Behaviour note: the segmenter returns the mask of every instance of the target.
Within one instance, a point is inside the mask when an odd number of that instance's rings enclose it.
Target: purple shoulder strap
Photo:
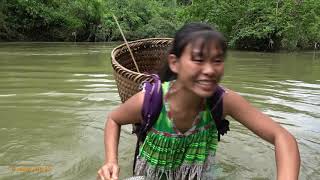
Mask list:
[[[143,139],[140,140],[144,141],[145,136],[147,132],[153,125],[159,115],[161,111],[162,105],[162,91],[161,82],[159,78],[159,76],[154,74],[153,77],[154,80],[153,83],[147,82],[144,83],[144,89],[145,93],[142,111],[143,123],[142,121],[140,132],[139,131],[141,137],[142,134]]]

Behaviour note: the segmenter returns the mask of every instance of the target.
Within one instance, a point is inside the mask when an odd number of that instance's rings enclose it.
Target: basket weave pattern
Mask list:
[[[142,82],[147,81],[152,81],[152,78],[150,74],[158,72],[161,67],[163,63],[167,58],[167,53],[168,49],[171,45],[172,39],[170,38],[152,38],[148,39],[145,39],[134,41],[128,43],[131,50],[139,68],[140,73],[138,73],[126,44],[122,44],[113,49],[113,51],[111,52],[113,72],[114,76],[118,89],[119,94],[122,102],[124,102],[133,95],[139,92],[139,87]]]

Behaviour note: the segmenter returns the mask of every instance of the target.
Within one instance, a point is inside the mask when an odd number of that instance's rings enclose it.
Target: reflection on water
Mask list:
[[[111,50],[114,44],[32,43],[5,43],[0,46],[0,179],[95,179],[97,170],[102,164],[104,160],[103,133],[104,124],[107,113],[120,103],[112,73],[109,56]],[[296,137],[299,144],[302,160],[301,179],[320,179],[320,78],[320,54],[307,52],[290,54],[282,53],[276,54],[233,51],[229,53],[223,85],[237,91],[257,107],[273,118],[292,133]],[[231,121],[231,132],[224,136],[219,146],[217,158],[216,173],[220,179],[275,179],[275,167],[273,146],[259,139],[236,121]],[[135,137],[131,135],[131,126],[123,126],[119,150],[120,154],[121,177],[128,177],[132,171],[132,160],[135,143]],[[13,171],[12,166],[19,167],[52,167],[49,172],[23,172]]]

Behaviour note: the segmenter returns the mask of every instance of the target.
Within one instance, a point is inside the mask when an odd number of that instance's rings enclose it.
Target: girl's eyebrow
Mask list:
[[[200,50],[195,50],[197,51],[192,51],[191,54],[194,58],[194,56],[198,56],[202,57],[203,56],[203,52]]]

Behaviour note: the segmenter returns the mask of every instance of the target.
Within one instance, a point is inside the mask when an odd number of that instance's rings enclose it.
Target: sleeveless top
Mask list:
[[[134,171],[135,175],[144,176],[148,180],[173,180],[214,179],[213,168],[215,154],[218,142],[218,132],[212,116],[207,101],[205,104],[205,110],[200,112],[190,129],[184,133],[179,132],[170,118],[168,114],[168,107],[169,105],[164,98],[168,92],[170,86],[170,82],[165,82],[162,84],[163,94],[163,106],[156,122],[148,133],[144,142],[140,147],[139,153]]]

